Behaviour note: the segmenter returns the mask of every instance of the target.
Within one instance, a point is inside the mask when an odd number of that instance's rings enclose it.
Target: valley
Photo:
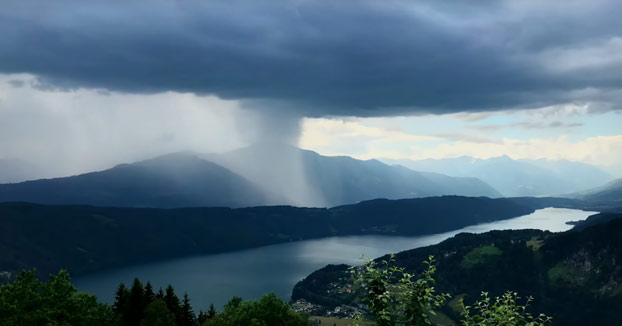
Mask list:
[[[169,0],[147,1],[73,0],[2,0],[0,7],[0,326],[622,326],[622,18],[622,1],[475,1]]]
[[[95,294],[105,302],[112,303],[113,299],[110,289],[115,287],[120,283],[130,284],[134,277],[150,281],[156,288],[170,283],[177,289],[190,293],[195,306],[206,307],[213,303],[219,309],[235,295],[247,299],[259,299],[263,294],[272,292],[286,300],[290,298],[295,284],[310,273],[329,264],[361,264],[361,253],[370,258],[374,258],[415,248],[430,246],[465,232],[477,234],[495,230],[532,228],[555,232],[565,231],[573,227],[564,223],[573,220],[581,220],[595,213],[578,210],[546,208],[519,217],[465,227],[447,232],[417,236],[367,235],[341,236],[282,243],[258,248],[212,255],[202,255],[110,269],[99,272],[76,276],[73,282],[80,290]]]
[[[494,293],[509,286],[528,294],[544,296],[543,302],[534,307],[559,314],[559,306],[550,306],[564,290],[552,285],[586,278],[574,274],[578,267],[562,262],[544,271],[541,263],[531,266],[540,256],[539,249],[558,239],[558,233],[574,227],[577,232],[617,220],[622,207],[618,195],[622,188],[618,180],[594,188],[557,197],[527,197],[491,198],[479,195],[500,196],[493,188],[475,178],[457,178],[345,157],[327,157],[293,147],[283,147],[278,150],[304,163],[303,175],[316,181],[300,179],[306,190],[301,190],[289,171],[267,161],[251,165],[241,164],[267,148],[257,144],[222,156],[176,153],[130,164],[122,164],[108,170],[63,178],[45,179],[0,185],[0,231],[0,283],[11,283],[21,270],[37,269],[37,274],[44,279],[62,269],[68,270],[79,290],[94,294],[105,303],[113,303],[110,289],[139,277],[161,288],[169,284],[192,295],[195,306],[206,308],[211,303],[221,308],[235,295],[256,301],[270,291],[283,300],[293,299],[293,310],[315,314],[318,320],[335,320],[366,311],[344,273],[346,264],[358,264],[360,254],[375,258],[397,251],[398,263],[416,272],[413,258],[401,258],[415,251],[417,259],[423,257],[423,252],[443,255],[438,268],[447,267],[449,271],[440,272],[439,288],[471,300],[485,284]],[[455,309],[443,307],[438,325],[450,325],[457,317]],[[356,202],[327,208],[281,205],[276,203],[338,203]],[[508,249],[514,262],[531,271],[525,274],[512,274],[513,263],[503,260]],[[446,259],[459,253],[464,256],[457,266],[446,265]],[[615,295],[615,279],[606,285],[608,295]],[[581,304],[595,304],[587,294],[580,294]],[[458,279],[468,279],[470,287],[458,287]],[[438,251],[448,243],[453,245],[454,251]],[[470,271],[482,267],[490,268],[471,275]],[[483,274],[492,281],[480,283]],[[460,196],[456,194],[475,194],[479,196]],[[490,231],[510,229],[524,231]],[[293,198],[287,194],[305,195]],[[398,199],[410,196],[423,198]]]
[[[380,199],[330,208],[302,208],[287,206],[270,206],[233,209],[213,207],[169,209],[47,205],[24,203],[0,203],[0,250],[6,254],[0,255],[0,271],[13,272],[36,267],[43,276],[65,267],[73,276],[119,266],[201,254],[210,254],[245,249],[272,244],[324,237],[367,234],[406,236],[431,234],[455,230],[471,225],[522,216],[544,207],[590,208],[579,201],[568,199],[542,198],[498,198],[446,196],[411,199],[393,200]]]

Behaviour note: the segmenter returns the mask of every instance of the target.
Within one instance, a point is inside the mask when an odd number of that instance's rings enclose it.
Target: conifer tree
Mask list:
[[[207,315],[203,310],[199,310],[199,314],[197,316],[197,322],[201,325],[205,322],[207,321]]]
[[[206,313],[202,310],[200,310],[197,318],[199,326],[200,325],[201,325],[208,320],[207,313]]]
[[[127,307],[129,300],[130,293],[129,291],[126,287],[124,283],[121,283],[118,287],[116,292],[115,295],[115,301],[113,304],[113,310],[116,314],[121,315],[123,315],[127,308]]]
[[[127,318],[129,325],[134,326],[139,325],[141,320],[142,320],[145,306],[145,291],[142,284],[138,278],[135,278],[131,289],[130,290],[129,302],[128,307]]]
[[[211,320],[212,319],[216,316],[216,311],[213,304],[210,304],[210,306],[207,315],[207,319]]]
[[[165,296],[163,291],[161,287],[160,287],[156,295],[155,296],[156,299],[160,299],[164,300]]]
[[[169,311],[174,314],[176,323],[176,325],[181,326],[181,311],[180,300],[176,295],[173,287],[169,284],[165,291],[164,300],[166,304]]]
[[[183,304],[181,310],[181,326],[193,326],[194,324],[195,317],[189,302],[190,301],[187,293],[184,294]]]
[[[144,304],[145,307],[155,301],[156,297],[155,293],[153,292],[153,288],[150,282],[147,282],[146,287],[145,285],[144,299],[145,303]]]

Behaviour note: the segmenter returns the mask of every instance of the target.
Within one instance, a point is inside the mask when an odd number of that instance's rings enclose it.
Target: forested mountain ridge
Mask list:
[[[396,265],[405,267],[408,272],[417,273],[422,269],[422,262],[430,255],[434,255],[437,261],[436,283],[437,291],[450,293],[455,297],[462,297],[469,303],[479,298],[480,291],[488,291],[493,295],[498,295],[508,290],[517,292],[524,296],[534,296],[531,309],[553,316],[554,325],[616,325],[621,321],[619,312],[622,307],[622,240],[622,214],[616,214],[607,222],[593,225],[581,230],[573,230],[556,234],[537,230],[493,231],[482,234],[460,234],[436,245],[406,251],[396,254]],[[356,305],[360,302],[361,294],[344,290],[353,287],[347,265],[330,265],[313,273],[295,286],[291,299],[304,298],[309,301],[330,306],[346,304]],[[459,312],[454,310],[456,301],[441,310],[458,321]]]
[[[37,267],[43,276],[65,267],[74,275],[117,266],[196,254],[216,253],[290,241],[339,235],[373,234],[418,235],[454,230],[470,225],[515,217],[531,213],[536,209],[550,206],[565,207],[576,205],[575,201],[567,199],[530,198],[498,199],[447,196],[402,200],[375,200],[328,209],[275,206],[233,209],[225,208],[194,208],[172,209],[97,207],[87,206],[50,206],[25,203],[0,203],[0,271],[12,272]]]

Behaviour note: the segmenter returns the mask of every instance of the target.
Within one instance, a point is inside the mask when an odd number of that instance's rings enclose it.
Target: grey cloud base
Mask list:
[[[466,4],[429,1],[344,2],[300,1],[275,2],[269,1],[183,1],[124,2],[118,1],[48,1],[6,1],[0,10],[0,72],[9,73],[25,72],[34,74],[51,87],[90,87],[136,93],[172,91],[212,94],[225,98],[260,101],[258,107],[286,108],[301,116],[345,115],[376,116],[418,113],[438,113],[536,107],[574,101],[601,101],[608,108],[616,109],[622,83],[622,59],[596,62],[620,36],[622,4],[615,1],[577,2],[570,5],[549,3],[472,1]],[[559,60],[580,61],[572,65],[562,65]]]

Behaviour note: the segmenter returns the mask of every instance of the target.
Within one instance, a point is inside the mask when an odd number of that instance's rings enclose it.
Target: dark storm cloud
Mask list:
[[[378,116],[414,113],[476,111],[549,105],[571,101],[588,101],[599,99],[600,93],[617,94],[622,87],[622,57],[614,55],[622,43],[622,5],[617,1],[569,1],[556,3],[539,1],[455,1],[310,1],[21,1],[4,2],[0,10],[0,73],[28,72],[39,76],[43,83],[56,87],[93,87],[133,93],[148,93],[172,90],[252,101],[256,107],[284,107],[306,116],[337,115]]]

